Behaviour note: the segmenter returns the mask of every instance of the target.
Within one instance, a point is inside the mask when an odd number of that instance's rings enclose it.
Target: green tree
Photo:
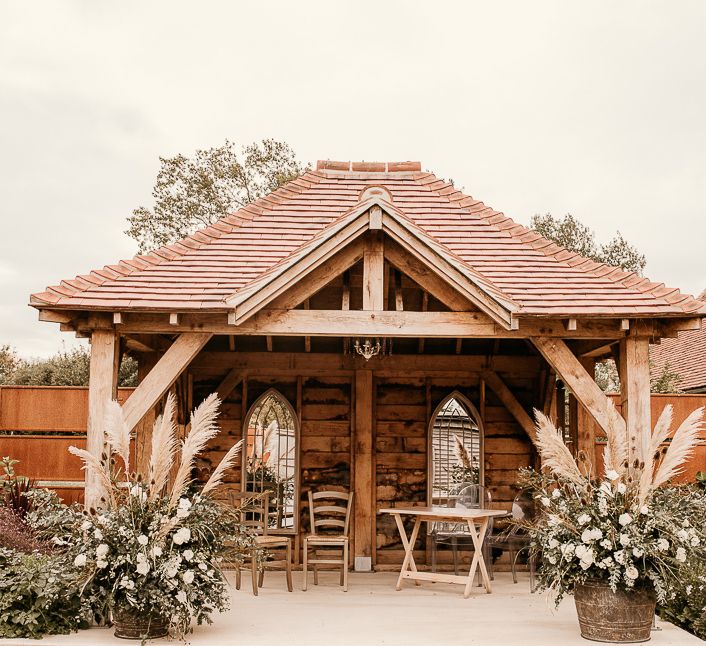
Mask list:
[[[562,218],[557,218],[549,213],[543,215],[535,214],[531,220],[530,227],[544,237],[569,250],[595,261],[622,268],[626,271],[634,272],[641,276],[646,264],[646,258],[618,232],[609,242],[599,245],[596,240],[594,231],[570,214],[566,215]]]
[[[143,206],[136,208],[128,219],[129,227],[124,233],[138,241],[141,253],[181,239],[198,229],[207,226],[243,206],[283,185],[309,168],[301,164],[288,144],[269,139],[243,147],[239,153],[234,143],[227,140],[222,146],[196,151],[192,158],[180,154],[169,158],[160,157],[160,167],[152,193],[154,204],[151,209]]]
[[[20,360],[15,351],[10,345],[2,345],[0,348],[0,385],[7,383],[7,380],[17,367]]]
[[[18,358],[14,350],[8,346],[1,346],[0,351],[0,371],[2,367],[3,356],[8,355],[16,359],[9,372],[0,372],[0,384],[9,385],[58,386],[88,386],[90,354],[87,348],[80,346],[70,350],[62,349],[54,355],[46,359],[26,359]],[[120,386],[128,387],[137,385],[137,362],[129,357],[124,357],[119,368],[118,382]]]

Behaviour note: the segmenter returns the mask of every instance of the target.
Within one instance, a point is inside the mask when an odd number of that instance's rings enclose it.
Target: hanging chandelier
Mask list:
[[[373,343],[370,338],[365,338],[361,344],[361,339],[355,338],[354,347],[356,353],[360,355],[367,361],[374,356],[378,355],[382,351],[382,346],[379,338],[376,338]]]

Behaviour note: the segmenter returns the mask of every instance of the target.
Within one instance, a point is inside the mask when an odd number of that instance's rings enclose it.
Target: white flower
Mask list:
[[[699,536],[695,535],[691,537],[690,544],[693,546],[698,546],[700,542]]]
[[[96,528],[94,532],[94,535],[97,540],[101,540],[103,539],[103,535],[101,530],[98,528]]]
[[[194,554],[192,550],[188,549],[183,552],[183,558],[188,561],[192,561],[191,560],[194,556]]]
[[[183,579],[185,583],[190,584],[194,581],[194,572],[191,570],[187,570],[187,571],[183,573],[182,578]]]
[[[602,540],[600,544],[604,549],[610,550],[613,548],[613,544],[610,540],[606,538],[607,539]]]
[[[201,562],[198,566],[200,570],[205,571],[207,570],[207,566],[205,563]]]
[[[691,586],[693,585],[687,585],[685,588],[686,593],[687,595],[691,595],[693,587]]]
[[[620,536],[620,542],[623,547],[629,546],[630,542],[630,537],[629,535],[625,533],[621,533]]]
[[[684,529],[682,529],[677,532],[677,536],[681,541],[685,542],[687,541],[689,537],[687,531]]]
[[[682,526],[684,527],[688,527],[690,526],[690,522],[688,519],[684,519],[682,522]]]
[[[606,481],[603,481],[600,486],[599,490],[604,493],[610,496],[612,496],[612,491],[610,482]]]
[[[179,590],[176,595],[176,599],[182,604],[186,604],[187,602],[187,596],[185,591],[181,590]]]
[[[178,564],[173,564],[165,572],[168,578],[172,579],[172,578],[176,577],[178,570]]]
[[[583,543],[588,543],[592,541],[593,539],[593,533],[591,529],[586,529],[582,532],[581,537],[581,539]]]
[[[191,512],[187,509],[182,508],[178,508],[176,512],[176,517],[180,519],[182,519],[187,518],[190,513]]]
[[[615,480],[619,479],[619,474],[614,470],[610,470],[606,472],[606,478],[607,478],[612,481]]]
[[[557,560],[555,556],[554,555],[550,555],[547,557],[550,564],[555,565],[557,562]]]
[[[143,534],[142,534],[138,536],[137,541],[140,545],[145,546],[148,544],[149,540],[147,536]]]
[[[565,559],[569,560],[573,557],[575,550],[575,545],[571,543],[561,545],[561,551],[562,555]]]
[[[152,558],[156,558],[161,556],[163,552],[162,548],[159,546],[154,546],[151,551]]]
[[[624,550],[619,550],[619,551],[614,552],[613,557],[617,563],[622,564],[624,564],[625,558],[624,560],[625,555]]]
[[[547,524],[552,527],[560,525],[560,519],[556,516],[552,514],[550,514],[547,519]]]
[[[182,527],[173,534],[173,540],[174,544],[180,545],[189,541],[191,536],[190,528],[186,527]]]
[[[633,580],[637,579],[639,574],[637,568],[631,565],[632,566],[628,566],[625,570],[625,575],[627,579]]]
[[[595,552],[591,549],[587,549],[584,553],[580,558],[580,567],[584,570],[588,569],[594,562],[595,556]]]
[[[682,563],[686,561],[686,552],[684,548],[683,547],[679,547],[676,552],[675,556],[678,561],[682,562]]]
[[[81,553],[76,556],[73,563],[75,567],[82,567],[86,565],[87,559],[85,554]]]
[[[613,558],[610,556],[604,558],[601,562],[605,568],[610,567],[613,565]]]
[[[121,580],[120,579],[119,585],[124,588],[130,590],[134,589],[135,585],[133,581],[124,576]]]
[[[632,548],[632,553],[635,557],[639,558],[643,556],[645,551],[640,548],[636,547]]]
[[[601,496],[598,500],[598,507],[600,515],[604,516],[607,515],[608,511],[608,503],[606,499],[606,498]]]
[[[109,547],[106,543],[101,543],[96,549],[96,557],[100,559],[107,555],[109,551]]]
[[[141,575],[145,575],[149,572],[150,568],[149,562],[145,560],[138,560],[137,566],[136,567],[136,571]]]
[[[643,505],[642,507],[641,505],[640,512],[641,514],[646,515],[649,513],[649,507],[648,509],[647,505]]]
[[[182,497],[181,499],[180,497],[178,504],[178,508],[183,509],[189,509],[193,506],[191,502],[188,498]]]
[[[627,513],[622,513],[619,517],[618,521],[621,526],[626,526],[631,523],[633,519],[631,515]]]
[[[550,499],[547,497],[541,497],[541,502],[545,507],[549,507],[551,503]]]
[[[108,561],[102,559],[98,559],[96,562],[96,567],[99,569],[103,569],[108,566]]]
[[[625,494],[626,490],[627,489],[625,484],[621,482],[616,486],[616,489],[619,494]]]
[[[669,541],[663,538],[659,538],[657,542],[657,548],[661,551],[666,551],[669,549],[670,545]]]
[[[557,498],[561,497],[561,490],[557,488],[552,491],[552,497],[556,499]]]
[[[578,517],[577,521],[579,525],[584,525],[591,521],[591,517],[587,514],[582,514]]]
[[[85,531],[89,530],[92,526],[92,523],[88,520],[86,520],[82,523],[81,528],[81,529]]]

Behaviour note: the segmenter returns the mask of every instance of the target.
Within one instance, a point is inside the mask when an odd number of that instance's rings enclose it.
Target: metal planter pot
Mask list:
[[[575,587],[574,596],[582,637],[588,640],[615,643],[628,643],[645,642],[650,640],[656,601],[654,591],[642,589],[629,592],[621,590],[613,592],[606,581],[588,581]]]
[[[115,637],[126,639],[137,640],[154,639],[167,636],[169,627],[168,621],[165,618],[157,616],[144,616],[136,612],[129,610],[118,610],[114,611]]]

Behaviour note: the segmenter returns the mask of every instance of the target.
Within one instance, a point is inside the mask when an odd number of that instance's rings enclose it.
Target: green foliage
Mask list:
[[[31,498],[26,495],[34,488],[34,484],[28,477],[15,474],[14,465],[20,462],[7,456],[0,459],[0,467],[2,467],[2,472],[0,475],[0,504],[10,508],[21,517],[24,517],[31,507]]]
[[[619,231],[608,243],[600,245],[596,242],[594,231],[570,214],[565,215],[564,218],[556,218],[548,213],[544,215],[535,214],[531,220],[530,227],[544,237],[567,249],[590,259],[642,275],[646,262],[645,256],[623,238]]]
[[[611,393],[620,391],[620,383],[618,371],[615,363],[613,359],[607,359],[596,364],[595,371],[595,378],[596,382],[603,391]],[[681,379],[680,375],[671,369],[671,366],[667,363],[664,367],[661,373],[651,376],[650,387],[652,393],[671,394],[677,394],[682,392],[679,386]]]
[[[676,584],[669,597],[658,609],[660,617],[692,633],[703,640],[706,640],[706,564],[702,561],[695,560],[682,568]]]
[[[595,375],[595,381],[604,392],[620,392],[620,384],[619,377],[616,365],[614,359],[607,359],[607,360],[596,363],[594,375]]]
[[[81,346],[68,350],[63,348],[53,356],[47,359],[26,359],[18,358],[15,352],[8,346],[3,346],[0,350],[0,385],[56,386],[88,386],[90,353],[86,347]],[[137,386],[137,362],[130,357],[124,357],[120,366],[118,384],[123,387]]]
[[[88,626],[86,608],[82,603],[79,593],[81,578],[75,568],[69,567],[62,554],[25,553],[0,547],[0,638],[39,638],[46,634],[66,634]]]
[[[681,392],[679,385],[681,378],[679,374],[672,370],[670,364],[666,363],[662,371],[659,375],[655,375],[651,377],[651,392],[654,393],[673,394]]]
[[[136,208],[128,219],[129,225],[127,235],[138,241],[140,253],[177,241],[276,189],[308,169],[297,161],[295,154],[286,143],[267,139],[244,147],[238,152],[234,143],[227,140],[222,146],[196,151],[192,158],[180,154],[170,158],[160,158],[161,165],[152,194],[155,204],[151,209],[143,206]]]

